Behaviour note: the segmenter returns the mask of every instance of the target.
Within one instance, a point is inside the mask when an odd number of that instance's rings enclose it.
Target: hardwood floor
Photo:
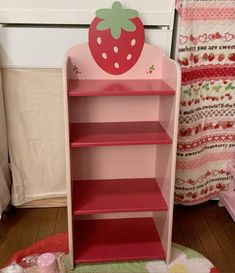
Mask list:
[[[19,250],[28,246],[41,239],[56,233],[66,231],[67,229],[67,213],[66,208],[52,208],[26,209],[20,208],[22,209],[14,209],[9,212],[6,219],[1,225],[0,235],[0,268],[8,261],[15,252]]]
[[[173,237],[173,241],[189,247],[199,252],[209,259],[218,269],[220,273],[235,273],[235,224],[225,208],[219,208],[216,201],[211,201],[200,205],[189,207],[176,205],[174,212]]]
[[[219,208],[216,201],[211,201],[204,204],[191,207],[176,205],[174,213],[173,236],[173,241],[196,250],[205,256],[216,265],[220,273],[235,273],[235,224],[224,208]],[[65,208],[42,208],[38,209],[14,209],[8,214],[7,219],[0,222],[0,268],[5,264],[16,251],[28,246],[37,241],[50,235],[67,230],[67,217]],[[205,272],[196,272],[203,273]]]

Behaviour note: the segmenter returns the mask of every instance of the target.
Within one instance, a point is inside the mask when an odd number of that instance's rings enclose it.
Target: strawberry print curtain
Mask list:
[[[175,197],[177,202],[187,205],[191,205],[203,202],[218,196],[219,191],[227,188],[228,183],[232,181],[231,176],[226,168],[227,163],[235,158],[235,0],[180,0],[175,4],[180,15],[178,59],[182,69],[182,82],[180,108],[178,148],[177,149],[177,163]]]

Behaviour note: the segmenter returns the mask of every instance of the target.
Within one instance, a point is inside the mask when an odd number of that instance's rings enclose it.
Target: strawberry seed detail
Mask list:
[[[102,42],[102,40],[99,36],[97,39],[97,43],[100,45]]]
[[[104,51],[102,54],[103,59],[107,59],[107,55]]]
[[[130,55],[129,53],[126,58],[128,60],[130,60],[132,57],[131,53]]]
[[[118,69],[119,67],[119,65],[116,61],[114,64],[114,67]]]
[[[134,40],[133,38],[131,41],[131,46],[135,46],[136,42],[135,38]]]
[[[113,49],[115,53],[118,53],[118,47],[116,46],[115,45]]]

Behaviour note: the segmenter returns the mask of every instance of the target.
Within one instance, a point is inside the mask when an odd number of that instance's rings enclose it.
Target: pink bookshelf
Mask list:
[[[165,253],[161,243],[161,241],[157,232],[152,218],[133,218],[131,219],[112,219],[90,220],[86,220],[76,221],[74,230],[76,235],[75,236],[74,259],[76,263],[103,262],[138,260],[142,260],[165,259]]]
[[[132,68],[123,74],[117,75],[108,74],[97,65],[90,52],[88,44],[82,44],[69,49],[67,53],[67,58],[64,68],[64,94],[66,153],[66,170],[67,176],[68,202],[69,255],[71,267],[78,263],[89,262],[99,262],[164,259],[170,262],[174,193],[175,167],[178,121],[180,80],[181,76],[179,66],[176,62],[165,56],[161,49],[149,44],[144,44],[139,60]]]
[[[143,122],[115,122],[93,123],[71,123],[70,139],[71,147],[82,147],[97,146],[120,145],[126,145],[149,144],[171,144],[172,140],[164,129],[159,122],[155,121],[147,121]]]
[[[73,215],[78,215],[102,213],[129,212],[148,211],[167,211],[167,205],[163,197],[155,179],[147,178],[143,179],[137,178],[139,179],[129,179],[97,180],[89,180],[73,181]]]
[[[125,96],[148,95],[165,95],[167,96],[175,94],[175,90],[172,88],[161,79],[145,80],[147,79],[139,80],[77,80],[71,79],[73,80],[68,80],[68,90],[69,96]]]

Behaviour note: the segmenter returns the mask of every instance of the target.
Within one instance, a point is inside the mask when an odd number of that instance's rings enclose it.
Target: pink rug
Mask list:
[[[26,248],[19,251],[15,253],[12,257],[7,263],[6,265],[8,265],[12,262],[14,261],[19,263],[24,257],[34,254],[41,254],[47,252],[61,252],[68,253],[68,236],[67,232],[63,233],[60,233],[41,240]]]
[[[73,271],[71,271],[68,265],[68,255],[63,256],[61,263],[68,273],[123,273],[123,272],[127,273],[131,272],[140,273],[195,273],[195,272],[202,273],[218,273],[218,271],[211,262],[199,253],[189,248],[173,243],[172,248],[172,259],[171,263],[167,265],[164,261],[145,261],[116,263],[86,264],[77,265]],[[62,252],[66,254],[68,253],[68,233],[60,233],[37,242],[29,247],[16,252],[8,262],[7,266],[14,261],[20,264],[22,258],[35,254],[41,254],[47,252]],[[35,266],[33,271],[27,271],[31,273],[38,273]]]

